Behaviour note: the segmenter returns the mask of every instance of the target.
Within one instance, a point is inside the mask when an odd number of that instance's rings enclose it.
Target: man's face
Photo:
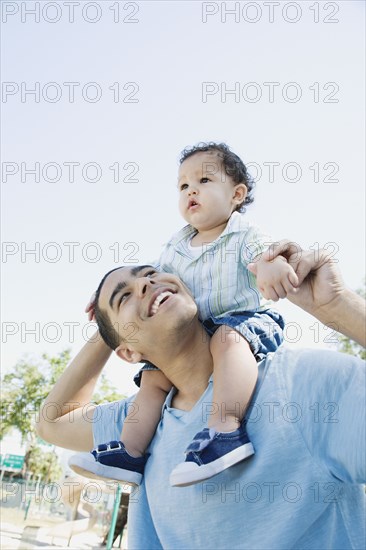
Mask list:
[[[137,354],[133,359],[138,361],[149,357],[152,347],[168,345],[173,342],[176,336],[176,332],[197,315],[197,308],[190,294],[179,278],[171,274],[158,272],[150,266],[139,266],[131,268],[123,267],[112,272],[104,282],[99,299],[99,307],[106,312],[122,340],[122,346],[127,347]]]
[[[200,152],[189,157],[181,164],[178,175],[179,209],[184,219],[199,231],[209,230],[219,226],[226,222],[239,203],[236,196],[239,188],[246,193],[246,187],[242,184],[236,186],[231,177],[226,174],[221,161],[217,154],[206,152]]]

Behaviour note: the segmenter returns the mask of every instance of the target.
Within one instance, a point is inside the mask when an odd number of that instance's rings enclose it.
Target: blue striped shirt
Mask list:
[[[172,237],[166,246],[159,260],[159,268],[167,272],[173,273],[179,276],[190,290],[193,295],[198,307],[200,320],[204,320],[212,316],[219,317],[225,314],[242,311],[256,311],[268,308],[271,303],[263,299],[256,286],[255,277],[245,268],[254,258],[262,253],[273,241],[268,235],[264,234],[255,226],[250,225],[242,214],[234,212],[231,216],[223,233],[213,242],[204,244],[196,250],[191,250],[190,241],[198,231],[190,225],[186,226]]]

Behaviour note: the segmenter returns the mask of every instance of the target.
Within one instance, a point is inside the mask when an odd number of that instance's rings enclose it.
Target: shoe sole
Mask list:
[[[136,472],[117,468],[104,465],[96,461],[94,462],[86,463],[85,459],[75,456],[69,462],[69,467],[76,473],[87,478],[111,481],[119,481],[134,486],[140,485],[142,480],[142,475]]]
[[[210,463],[206,465],[199,466],[192,462],[192,470],[181,472],[173,470],[170,476],[170,485],[172,486],[183,487],[204,481],[220,473],[230,467],[254,454],[254,449],[252,443],[247,443],[246,445],[239,447]]]

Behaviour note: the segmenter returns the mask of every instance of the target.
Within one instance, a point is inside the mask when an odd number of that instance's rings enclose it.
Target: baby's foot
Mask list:
[[[217,432],[213,429],[206,428],[196,435],[186,450],[186,457],[185,462],[180,463],[172,472],[170,476],[170,484],[173,486],[185,486],[200,482],[213,476],[219,473],[254,454],[253,446],[249,439],[243,424],[240,428],[232,432]]]
[[[116,480],[138,486],[141,482],[146,462],[149,455],[141,457],[134,457],[128,454],[123,443],[116,441],[112,441],[108,443],[99,445],[89,453],[78,453],[69,458],[69,465],[72,470],[81,475],[91,478],[104,478],[110,480]]]

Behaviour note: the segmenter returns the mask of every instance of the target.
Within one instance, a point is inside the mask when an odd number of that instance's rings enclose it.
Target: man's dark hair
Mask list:
[[[245,212],[245,205],[248,205],[254,201],[253,192],[255,184],[254,179],[250,176],[244,163],[235,153],[230,150],[229,146],[224,143],[206,142],[201,142],[196,145],[191,147],[186,147],[181,153],[179,161],[181,165],[187,158],[201,152],[217,153],[217,155],[220,159],[224,168],[226,174],[237,184],[244,183],[248,191],[245,200],[234,209],[239,212]]]
[[[118,332],[114,327],[107,313],[99,307],[99,299],[102,288],[104,283],[106,279],[110,274],[124,266],[120,266],[111,270],[105,274],[100,283],[95,294],[94,307],[95,318],[97,323],[100,334],[104,342],[114,351],[120,344],[122,340]]]

